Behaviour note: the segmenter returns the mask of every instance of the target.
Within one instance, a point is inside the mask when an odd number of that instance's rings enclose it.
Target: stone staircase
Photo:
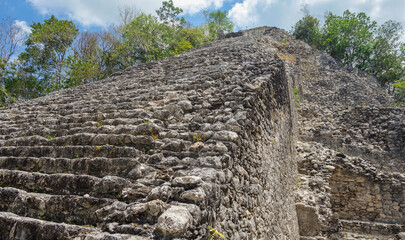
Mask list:
[[[208,225],[215,227],[223,234],[233,239],[262,239],[272,235],[293,239],[298,237],[292,190],[296,168],[293,159],[292,120],[289,97],[289,85],[285,79],[281,61],[275,52],[258,43],[253,35],[234,39],[225,39],[172,58],[131,68],[102,81],[50,94],[45,97],[15,104],[0,111],[0,239],[205,239],[209,236]],[[270,175],[279,176],[278,167],[285,169],[282,181],[269,184]],[[294,222],[288,226],[282,223],[281,218]],[[277,200],[270,200],[272,194],[277,194]],[[266,165],[266,173],[259,172]],[[273,147],[264,150],[271,142]]]

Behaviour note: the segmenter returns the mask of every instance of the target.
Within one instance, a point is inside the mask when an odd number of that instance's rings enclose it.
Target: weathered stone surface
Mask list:
[[[197,188],[195,189],[189,190],[184,192],[180,195],[180,199],[187,201],[191,201],[195,203],[203,202],[205,200],[206,196],[205,191],[201,188]]]
[[[312,215],[311,222],[319,222],[322,226],[301,239],[395,239],[398,232],[393,230],[383,231],[381,225],[394,230],[389,223],[397,224],[403,226],[404,213],[399,206],[403,205],[403,193],[405,164],[405,131],[405,108],[391,106],[392,100],[378,84],[375,78],[359,71],[345,68],[338,62],[323,52],[314,50],[304,43],[294,39],[286,32],[271,28],[264,31],[273,38],[264,37],[260,40],[276,48],[285,65],[288,79],[299,92],[291,97],[297,109],[299,139],[297,155],[299,175],[296,183],[298,208],[311,209],[311,215],[306,211],[297,212],[300,220]],[[300,231],[313,230],[304,224],[300,224]],[[362,227],[354,227],[359,222],[355,219],[363,219]]]
[[[158,223],[156,229],[157,233],[165,237],[181,236],[188,228],[192,223],[193,219],[191,215],[188,210],[184,207],[178,206],[172,206],[161,215],[158,219]]]
[[[389,106],[392,100],[378,85],[375,79],[361,72],[347,69],[328,55],[292,38],[285,30],[264,27],[226,35],[223,39],[171,58],[130,68],[99,82],[53,93],[45,97],[18,103],[0,110],[0,223],[0,239],[160,239],[165,237],[183,239],[208,239],[208,226],[214,227],[229,239],[300,239],[330,239],[398,239],[404,230],[405,108]],[[293,93],[293,88],[299,88],[298,94]]]
[[[53,93],[45,97],[18,103],[0,111],[0,210],[39,222],[30,235],[41,234],[42,219],[56,223],[68,223],[77,227],[87,225],[92,231],[81,234],[79,239],[125,239],[129,236],[144,238],[176,237],[182,239],[204,239],[209,236],[208,225],[214,227],[230,239],[298,239],[298,228],[294,200],[296,165],[294,158],[294,111],[290,102],[291,85],[286,76],[285,65],[274,48],[260,38],[271,38],[262,32],[246,32],[237,38],[227,38],[171,58],[126,69],[102,81]],[[72,239],[68,234],[55,238],[52,231],[42,239]],[[12,230],[7,229],[0,233],[6,235]]]
[[[177,177],[173,179],[172,184],[175,186],[185,187],[188,188],[196,187],[198,184],[202,183],[202,179],[200,177],[194,176],[185,176],[183,177]]]
[[[315,207],[309,206],[302,204],[298,204],[296,205],[298,218],[298,223],[300,227],[300,235],[303,236],[315,236],[319,235],[322,229],[321,230],[321,225],[319,221],[319,217],[317,213],[317,209]]]

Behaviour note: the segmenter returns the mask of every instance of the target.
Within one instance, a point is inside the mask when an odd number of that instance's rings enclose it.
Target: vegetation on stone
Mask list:
[[[403,33],[403,28],[400,23],[392,21],[387,21],[380,25],[373,21],[364,13],[353,13],[348,10],[345,11],[341,17],[330,12],[326,14],[324,23],[321,27],[320,21],[315,17],[310,14],[308,10],[304,8],[303,11],[305,16],[295,24],[292,29],[292,34],[298,39],[302,40],[315,47],[322,50],[326,50],[330,55],[341,62],[350,69],[357,68],[373,75],[379,80],[380,84],[384,87],[400,101],[404,101],[405,95],[405,91],[403,82],[405,81],[405,43],[401,42],[400,39]]]

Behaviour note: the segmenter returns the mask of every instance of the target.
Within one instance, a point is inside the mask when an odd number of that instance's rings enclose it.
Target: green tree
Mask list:
[[[394,95],[400,104],[405,104],[405,78],[404,78],[400,80],[399,80],[395,83],[392,85],[394,89]]]
[[[308,11],[304,11],[305,15],[304,18],[297,22],[293,28],[292,34],[298,38],[325,50],[334,57],[350,68],[356,67],[372,74],[378,79],[381,85],[386,87],[388,91],[402,101],[405,95],[404,85],[405,73],[405,44],[399,41],[403,33],[402,24],[390,20],[379,26],[364,13],[355,14],[347,10],[343,14],[343,16],[337,16],[331,13],[326,14],[325,24],[319,28],[319,21],[308,14]],[[320,40],[319,44],[312,44],[317,40],[318,30],[319,29]]]
[[[194,27],[192,28],[182,28],[181,30],[177,31],[171,43],[171,47],[170,49],[169,56],[171,56],[182,53],[193,48],[199,47],[210,41],[210,38],[204,34],[204,28],[202,27]]]
[[[165,49],[168,47],[165,43],[168,33],[166,31],[170,28],[166,28],[164,24],[159,22],[157,18],[150,14],[145,14],[143,13],[138,16],[130,23],[124,27],[122,52],[126,52],[126,58],[122,59],[126,68],[140,62],[148,62],[164,58],[166,55]]]
[[[296,23],[292,29],[291,33],[294,37],[307,43],[312,46],[316,47],[320,47],[321,45],[321,39],[320,24],[319,20],[315,17],[309,14],[309,12],[304,10],[305,16]]]
[[[184,28],[176,34],[175,42],[178,43],[185,41],[189,42],[192,48],[200,47],[201,46],[210,41],[210,40],[209,36],[205,35],[204,32],[204,28],[202,27],[194,27],[192,28]]]
[[[1,78],[0,87],[0,107],[2,107],[6,105],[6,102],[8,94],[4,86],[4,81],[6,73],[6,63],[5,59],[1,58],[0,59],[0,80]]]
[[[170,1],[163,1],[162,5],[156,12],[160,20],[161,21],[166,25],[170,26],[171,27],[181,26],[185,25],[186,21],[185,21],[184,17],[179,18],[179,15],[184,11],[180,8],[174,6],[173,0],[168,0]]]
[[[4,104],[10,104],[19,100],[23,100],[35,98],[41,96],[45,91],[44,87],[45,85],[41,80],[35,77],[35,73],[36,69],[32,66],[28,67],[23,65],[19,60],[14,60],[16,61],[9,62],[3,70],[1,82],[5,92],[5,98]]]
[[[123,40],[124,40],[120,52],[127,56],[124,60],[126,67],[143,62],[148,62],[169,57],[202,45],[210,40],[208,36],[204,35],[203,28],[199,27],[193,27],[195,28],[173,26],[160,21],[155,17],[151,15],[142,14],[138,16],[129,24],[124,27]]]
[[[209,35],[212,40],[213,40],[217,39],[220,34],[223,34],[228,33],[233,31],[233,26],[234,28],[233,22],[229,19],[227,11],[216,10],[218,11],[209,12],[207,11],[203,11],[205,18],[206,25],[208,28]]]
[[[199,46],[196,31],[185,27],[185,19],[178,16],[184,11],[181,8],[175,7],[172,0],[168,1],[164,1],[161,7],[156,12],[159,17],[159,19],[152,15],[142,13],[137,16],[128,24],[123,27],[123,42],[121,52],[125,52],[127,57],[124,60],[126,66],[131,66],[138,63],[152,61],[168,57],[182,52],[192,48],[192,47]]]
[[[86,31],[81,33],[77,39],[74,44],[73,49],[74,54],[66,59],[69,67],[67,71],[68,75],[65,86],[63,87],[70,87],[88,83],[93,82],[99,80],[102,76],[101,72],[102,64],[101,52],[99,41],[100,35],[95,32],[88,32]]]
[[[99,34],[99,44],[100,52],[99,50],[100,67],[101,75],[100,79],[108,76],[117,71],[124,69],[130,65],[125,64],[130,57],[130,52],[125,51],[125,47],[122,36],[124,27],[120,28],[114,27],[109,29],[105,30]]]
[[[67,61],[69,65],[68,73],[68,77],[65,81],[64,89],[65,88],[67,88],[80,85],[85,84],[99,80],[100,72],[99,66],[92,61],[93,60],[88,60],[86,61],[82,59],[78,56],[69,56],[67,60]]]
[[[404,43],[401,43],[399,40],[403,33],[403,29],[401,24],[397,22],[392,21],[388,21],[381,25],[378,29],[374,42],[372,56],[370,60],[370,68],[367,70],[375,76],[376,76],[380,83],[384,86],[388,84],[393,83],[405,77],[405,69],[403,65],[405,61]]]
[[[368,68],[368,60],[372,54],[373,44],[373,34],[376,28],[376,22],[371,20],[365,13],[354,14],[347,10],[343,14],[343,16],[338,16],[329,12],[326,17],[324,26],[323,27],[323,42],[322,47],[326,49],[333,57],[341,61],[345,65],[352,68],[356,67],[364,70]]]
[[[61,89],[65,84],[67,65],[66,60],[69,54],[69,50],[78,33],[78,30],[72,21],[63,20],[59,20],[53,15],[48,19],[43,22],[45,23],[34,23],[31,25],[32,31],[26,42],[26,49],[19,57],[26,72],[32,74],[32,77],[38,78],[38,82],[42,82],[45,92]]]

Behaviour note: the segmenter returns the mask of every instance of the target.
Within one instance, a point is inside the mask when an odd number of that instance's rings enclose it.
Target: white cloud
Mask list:
[[[333,2],[333,0],[299,0],[298,3],[302,5],[304,4],[305,6],[305,4],[309,5],[313,5],[323,3]]]
[[[257,9],[258,0],[246,0],[241,3],[236,3],[233,7],[229,12],[229,16],[232,21],[238,26],[248,26],[257,24],[258,20],[257,15]]]
[[[266,12],[272,4],[277,2],[277,0],[245,0],[241,3],[236,3],[229,12],[229,16],[236,26],[243,27],[250,27],[259,24],[264,17],[265,19]]]
[[[214,7],[216,9],[221,8],[223,5],[224,0],[178,0],[174,0],[174,5],[180,7],[184,10],[184,13],[193,14],[194,14],[202,10],[210,7]]]
[[[13,24],[22,30],[24,34],[28,34],[31,33],[31,29],[25,21],[22,21],[16,20],[13,22],[15,23]]]
[[[119,8],[127,6],[136,8],[146,13],[155,13],[155,10],[159,8],[162,4],[163,0],[150,0],[146,1],[142,0],[67,0],[28,0],[36,10],[37,9],[42,15],[51,14],[67,16],[72,19],[86,26],[102,26],[104,27],[117,22],[119,13]],[[203,9],[211,7],[216,8],[222,7],[224,0],[174,0],[174,5],[182,8],[186,14],[194,14]]]

